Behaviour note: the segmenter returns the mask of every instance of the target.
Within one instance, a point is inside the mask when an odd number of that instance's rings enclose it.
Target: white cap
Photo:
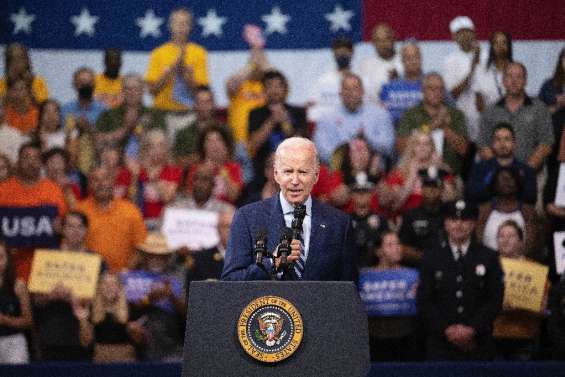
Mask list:
[[[449,27],[451,33],[454,34],[463,29],[467,29],[474,30],[474,25],[472,21],[469,17],[465,16],[457,16],[450,22]]]

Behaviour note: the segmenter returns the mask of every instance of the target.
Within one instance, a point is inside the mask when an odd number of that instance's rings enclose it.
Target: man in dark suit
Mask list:
[[[280,187],[280,192],[269,199],[244,206],[237,211],[231,229],[222,278],[224,280],[268,280],[272,278],[284,280],[356,280],[355,258],[352,252],[351,225],[349,217],[337,209],[323,204],[312,198],[310,193],[319,176],[319,161],[314,144],[309,139],[294,137],[285,140],[278,147],[275,155],[274,170],[275,179]],[[267,258],[263,266],[256,265],[253,251],[258,232],[265,230],[268,238],[267,249],[277,254],[280,237],[283,229],[292,225],[294,207],[304,203],[306,210],[302,230],[302,241],[294,238],[290,244],[291,252],[288,257],[289,267],[282,272],[272,273],[272,264]],[[280,255],[274,259],[275,267],[280,265]]]
[[[307,127],[306,120],[306,113],[304,108],[290,105],[286,102],[288,91],[288,83],[285,77],[281,72],[275,70],[271,70],[264,73],[262,80],[266,98],[266,104],[251,111],[249,115],[248,125],[249,137],[249,148],[253,157],[255,180],[259,183],[264,183],[264,164],[270,154],[275,151],[279,144],[285,139],[294,136],[306,136]]]
[[[427,331],[427,354],[429,360],[488,360],[494,356],[494,345],[492,341],[492,324],[502,305],[504,289],[502,270],[497,255],[492,251],[474,240],[472,236],[475,228],[478,212],[475,206],[460,200],[447,206],[444,224],[447,236],[445,241],[438,241],[438,246],[425,251],[421,271],[421,281],[418,292],[418,306]]]

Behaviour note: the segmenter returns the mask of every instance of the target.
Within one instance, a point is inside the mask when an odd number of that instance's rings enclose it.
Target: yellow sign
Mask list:
[[[283,298],[275,296],[263,296],[254,300],[244,308],[238,320],[237,327],[237,333],[239,341],[246,353],[257,360],[269,363],[279,362],[291,356],[298,348],[302,340],[304,329],[301,315],[293,304]]]
[[[52,250],[39,250],[35,250],[29,284],[29,291],[35,293],[49,293],[59,282],[70,289],[75,297],[89,299],[94,297],[101,265],[101,256],[90,253],[68,251]]]
[[[505,275],[505,283],[504,304],[513,308],[526,310],[534,312],[538,312],[542,311],[542,304],[544,297],[548,273],[548,267],[531,261],[506,258],[501,258],[501,262]]]

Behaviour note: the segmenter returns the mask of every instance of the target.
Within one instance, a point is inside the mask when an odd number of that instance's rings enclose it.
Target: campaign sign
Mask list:
[[[92,299],[95,295],[101,264],[101,258],[98,254],[74,251],[48,250],[35,250],[29,283],[29,291],[35,293],[50,293],[56,285],[62,284],[70,289],[75,297],[81,298]]]
[[[507,258],[501,258],[501,264],[504,271],[505,288],[504,299],[504,304],[513,308],[525,310],[538,313],[544,310],[543,305],[549,267],[527,260],[519,260]]]
[[[218,212],[203,210],[179,208],[165,208],[163,216],[163,222],[162,231],[166,236],[169,247],[175,249],[186,246],[192,250],[198,250],[211,248],[215,246],[219,243],[219,234],[217,229],[218,219]]]
[[[378,317],[413,316],[417,314],[416,301],[416,294],[419,278],[418,270],[407,268],[389,270],[361,269],[359,277],[359,292],[361,299],[365,305],[367,312],[370,317]]]
[[[4,239],[6,243],[9,247],[23,248],[27,247],[34,248],[32,247],[54,248],[58,247],[58,238],[53,228],[53,223],[58,215],[58,209],[56,206],[44,205],[46,206],[26,207],[0,207],[0,238]]]
[[[124,288],[127,301],[131,303],[144,300],[149,294],[153,288],[165,284],[167,281],[171,283],[173,293],[176,297],[180,297],[182,293],[182,285],[180,280],[176,277],[165,274],[161,274],[140,270],[121,272],[120,278]],[[175,311],[170,301],[171,300],[163,299],[158,302],[155,305],[165,311],[170,312]]]

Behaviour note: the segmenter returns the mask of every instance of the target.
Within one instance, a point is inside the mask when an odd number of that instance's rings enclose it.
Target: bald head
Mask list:
[[[394,55],[394,42],[395,38],[394,33],[392,29],[388,24],[384,23],[378,23],[373,30],[372,39],[373,43],[378,54],[383,59],[387,60],[391,59]]]
[[[419,79],[422,74],[421,53],[419,47],[414,43],[408,43],[403,46],[401,50],[401,55],[402,63],[404,67],[405,76],[410,80]]]

